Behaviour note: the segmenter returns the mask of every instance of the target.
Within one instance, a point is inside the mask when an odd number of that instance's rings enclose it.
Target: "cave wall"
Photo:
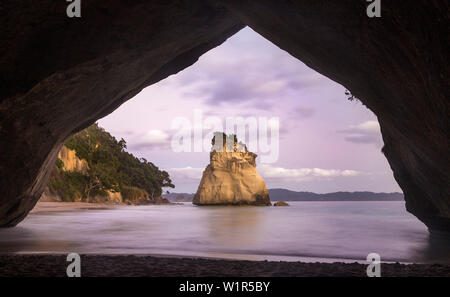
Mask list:
[[[244,26],[239,20],[222,7],[200,1],[130,1],[109,0],[82,1],[82,17],[69,19],[66,15],[66,1],[37,1],[1,1],[1,24],[0,60],[0,226],[14,226],[26,216],[38,200],[54,165],[57,154],[66,138],[108,114],[146,87],[193,64],[202,54],[220,44]]]
[[[385,145],[383,151],[405,196],[407,209],[434,230],[450,231],[449,143],[448,138],[449,103],[447,99],[448,75],[448,42],[447,33],[449,14],[448,0],[414,1],[382,1],[382,18],[368,18],[366,14],[367,1],[359,0],[330,1],[326,0],[273,1],[269,0],[177,1],[127,1],[112,0],[82,1],[82,18],[69,19],[65,14],[67,2],[44,0],[37,4],[33,1],[5,0],[0,6],[1,17],[0,73],[0,226],[14,226],[24,218],[39,198],[62,143],[69,135],[86,127],[111,112],[143,88],[191,65],[205,52],[221,43],[246,25],[319,72],[343,85],[378,116]]]
[[[282,0],[276,1],[226,0],[226,6],[257,32],[312,68],[344,86],[378,117],[384,142],[383,151],[394,173],[394,177],[404,192],[407,210],[424,222],[430,229],[450,232],[450,175],[449,140],[448,53],[449,1],[382,1],[381,18],[369,18],[366,13],[367,1],[344,0],[336,1],[322,1],[312,0],[294,1]]]

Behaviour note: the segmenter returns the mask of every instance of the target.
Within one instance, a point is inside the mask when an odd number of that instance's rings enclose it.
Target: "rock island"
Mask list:
[[[198,205],[252,205],[267,206],[271,205],[268,191],[264,179],[260,176],[256,170],[256,154],[248,151],[246,145],[238,141],[236,135],[232,134],[228,136],[224,133],[216,132],[212,139],[212,149],[210,155],[210,163],[205,169],[197,191],[193,199],[193,204]]]

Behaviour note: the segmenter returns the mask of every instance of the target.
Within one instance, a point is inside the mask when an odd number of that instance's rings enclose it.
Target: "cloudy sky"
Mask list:
[[[337,191],[359,191],[364,190],[382,192],[401,191],[392,176],[392,172],[381,151],[382,141],[376,116],[357,101],[348,101],[343,87],[311,69],[250,29],[245,28],[221,45],[202,56],[197,63],[179,73],[145,89],[110,115],[100,120],[98,124],[117,138],[124,138],[127,142],[129,151],[139,157],[144,157],[170,173],[176,186],[173,192],[196,192],[203,170],[209,161],[209,152],[205,150],[198,152],[192,137],[191,152],[175,152],[172,143],[175,135],[179,135],[181,127],[196,129],[206,135],[206,128],[209,119],[221,120],[225,127],[227,117],[240,117],[247,119],[279,119],[279,152],[275,162],[261,162],[265,154],[258,150],[257,170],[265,178],[268,188],[282,187],[293,190],[323,193]]]

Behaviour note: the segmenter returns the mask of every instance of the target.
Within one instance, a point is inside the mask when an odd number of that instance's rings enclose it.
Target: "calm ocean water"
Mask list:
[[[450,263],[450,240],[443,238],[430,237],[426,227],[413,216],[406,212],[403,202],[290,202],[291,207],[198,207],[191,204],[151,206],[127,206],[105,210],[84,210],[73,212],[41,213],[29,215],[18,227],[0,230],[0,252],[35,253],[101,253],[156,254],[198,256],[257,260],[318,261],[364,261],[370,252],[380,253],[382,261]]]

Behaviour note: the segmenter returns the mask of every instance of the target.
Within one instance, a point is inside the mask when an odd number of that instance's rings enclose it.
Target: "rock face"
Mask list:
[[[191,0],[143,1],[100,0],[82,2],[82,17],[69,19],[66,15],[67,1],[41,0],[38,5],[31,1],[4,0],[0,6],[0,67],[0,226],[15,226],[27,215],[41,195],[60,148],[67,137],[105,116],[146,87],[193,64],[203,53],[220,44],[246,24],[272,42],[312,68],[346,87],[378,116],[385,145],[383,151],[405,196],[406,208],[433,230],[450,231],[450,168],[448,132],[449,123],[448,76],[448,44],[449,4],[447,0],[418,1],[382,1],[381,18],[368,18],[366,14],[367,1],[289,0],[257,0],[197,1]]]
[[[193,204],[200,205],[271,205],[268,191],[266,187],[265,182],[256,170],[256,165],[255,160],[257,155],[244,149],[242,150],[224,147],[219,150],[214,149],[210,154],[210,163],[205,169],[197,191],[193,199]]]
[[[63,145],[57,156],[62,162],[62,169],[65,171],[76,171],[87,175],[88,167],[86,160],[79,159],[76,155],[76,151],[70,149]],[[46,186],[39,200],[49,202],[59,202],[64,200],[57,194],[53,191],[47,186]],[[77,202],[81,201],[81,196],[77,198]]]
[[[286,202],[282,201],[277,201],[279,202],[274,203],[274,206],[288,206],[290,205]]]
[[[87,163],[86,160],[79,159],[76,155],[76,151],[70,149],[65,146],[63,146],[58,154],[58,158],[63,162],[63,169],[66,171],[77,171],[84,174],[87,174],[88,168],[89,168]]]
[[[78,158],[75,150],[70,149],[64,145],[61,149],[58,154],[58,158],[62,161],[62,170],[69,172],[78,172],[82,174],[88,174],[89,166],[86,160]],[[106,190],[106,195],[101,196],[97,195],[88,198],[85,202],[98,203],[106,203],[119,204],[123,202],[122,196],[120,192],[115,192],[110,190]],[[53,192],[50,186],[46,186],[39,200],[42,201],[63,201],[60,195],[54,191]],[[82,202],[82,195],[78,195],[75,197],[73,202]]]
[[[106,192],[107,195],[105,196],[101,196],[99,195],[92,197],[89,198],[88,202],[95,203],[106,203],[119,204],[123,203],[123,199],[121,193],[119,192],[115,192],[108,190]]]

